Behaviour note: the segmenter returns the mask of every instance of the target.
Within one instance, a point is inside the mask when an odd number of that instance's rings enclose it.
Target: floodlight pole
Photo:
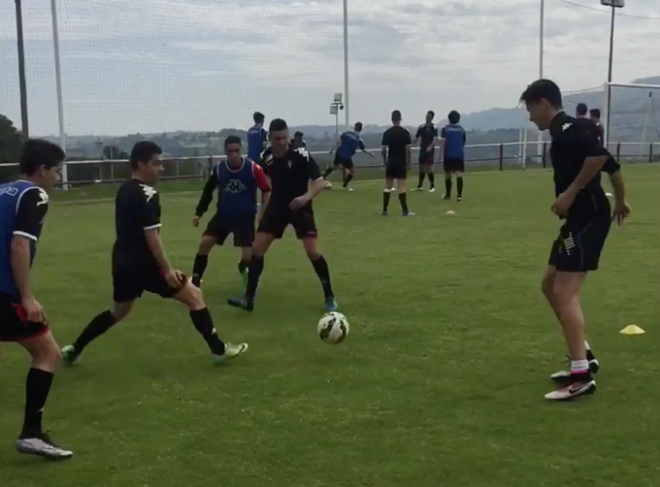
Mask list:
[[[344,58],[344,87],[345,123],[346,127],[350,127],[349,108],[349,59],[348,36],[348,0],[343,0],[343,36]]]
[[[601,0],[601,4],[607,6],[611,6],[611,16],[610,35],[609,48],[608,67],[607,90],[607,109],[605,131],[604,135],[605,143],[609,142],[610,136],[611,107],[613,72],[614,40],[615,28],[616,9],[625,7],[625,0]]]
[[[60,144],[63,150],[66,151],[66,137],[64,121],[63,93],[62,86],[61,65],[60,54],[59,33],[57,15],[57,0],[51,0],[51,14],[53,37],[55,72],[56,90]],[[68,179],[68,168],[66,163],[63,163],[61,172],[62,178],[62,187],[65,191],[69,188]]]
[[[540,27],[539,36],[539,79],[543,79],[544,75],[544,41],[545,19],[545,0],[540,0],[540,18],[539,29]],[[543,159],[543,135],[541,131],[537,129],[537,154],[541,162]]]
[[[24,139],[29,138],[28,102],[27,97],[27,89],[25,65],[25,54],[23,24],[22,0],[15,0],[16,21],[17,41],[18,58],[19,80],[20,99],[21,121],[21,125],[22,135]]]

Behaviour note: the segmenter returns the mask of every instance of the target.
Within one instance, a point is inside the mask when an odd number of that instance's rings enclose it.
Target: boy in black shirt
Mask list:
[[[397,182],[397,188],[403,216],[413,216],[414,214],[409,211],[407,203],[406,192],[406,183],[407,173],[411,164],[411,151],[412,139],[409,131],[401,126],[402,117],[399,110],[394,110],[391,117],[393,126],[387,129],[384,133],[382,139],[382,153],[383,161],[386,169],[382,216],[388,215],[388,207],[393,186],[395,179]]]
[[[570,372],[560,372],[552,375],[552,379],[563,383],[561,387],[545,396],[546,400],[566,400],[596,391],[596,384],[592,375],[598,368],[598,363],[585,340],[584,319],[579,297],[587,273],[598,269],[599,259],[607,237],[612,219],[612,212],[609,201],[600,183],[601,170],[609,174],[615,193],[614,217],[619,224],[629,215],[630,209],[625,200],[625,191],[619,165],[599,143],[593,131],[584,129],[580,122],[563,111],[561,91],[553,81],[542,79],[530,84],[520,98],[525,103],[531,119],[541,130],[550,130],[552,141],[550,152],[553,166],[556,199],[551,210],[564,222],[560,229],[558,238],[553,242],[548,266],[542,285],[543,292],[562,326],[571,361]]]

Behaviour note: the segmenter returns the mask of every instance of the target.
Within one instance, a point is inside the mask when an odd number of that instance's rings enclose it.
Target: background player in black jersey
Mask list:
[[[406,183],[407,173],[410,168],[411,162],[411,153],[412,139],[409,131],[405,128],[401,126],[402,117],[399,110],[394,110],[391,116],[392,126],[385,131],[382,138],[382,155],[384,164],[386,169],[385,184],[383,195],[383,206],[382,213],[385,217],[388,213],[388,207],[393,186],[395,180],[403,216],[413,216],[414,214],[409,211],[407,203],[406,190]]]
[[[229,305],[248,311],[253,311],[256,292],[260,276],[264,268],[264,257],[274,240],[282,238],[287,226],[292,225],[297,237],[301,240],[306,253],[322,285],[325,299],[325,306],[328,311],[335,311],[337,307],[331,283],[328,263],[318,249],[318,234],[311,201],[323,191],[324,182],[319,167],[307,150],[303,148],[295,149],[290,146],[287,123],[281,119],[273,119],[269,127],[269,137],[271,145],[262,155],[267,175],[270,179],[271,195],[258,227],[256,238],[253,247],[253,255],[248,274],[248,281],[244,297],[228,300]]]
[[[301,148],[305,148],[307,147],[306,143],[304,139],[304,133],[300,131],[297,131],[294,133],[294,137],[295,138],[291,139],[291,146],[295,149]]]
[[[47,191],[55,185],[59,178],[59,167],[66,156],[60,147],[46,140],[28,140],[23,147],[19,165],[21,176],[19,180],[0,185],[0,257],[3,261],[0,267],[0,342],[12,342],[20,344],[31,356],[32,362],[26,379],[24,419],[22,430],[16,444],[17,450],[22,453],[36,455],[55,460],[72,458],[73,452],[56,446],[42,428],[42,415],[52,384],[55,370],[61,359],[60,350],[49,328],[45,311],[35,297],[31,268],[49,203]]]
[[[425,123],[419,126],[415,137],[419,144],[419,176],[418,187],[413,189],[413,191],[422,191],[425,177],[428,176],[430,187],[430,192],[435,192],[435,184],[433,171],[435,148],[438,138],[438,129],[433,120],[435,115],[433,111],[429,110],[427,114]]]
[[[248,344],[233,345],[222,341],[218,336],[211,316],[203,298],[201,290],[171,265],[167,257],[159,234],[161,226],[161,210],[158,193],[153,186],[157,181],[163,169],[161,158],[162,150],[157,144],[147,141],[136,143],[129,157],[133,172],[132,178],[122,184],[117,193],[115,204],[116,239],[112,253],[113,307],[95,316],[73,344],[63,348],[64,362],[70,366],[77,360],[87,345],[128,316],[135,302],[145,291],[182,302],[189,308],[191,320],[210,348],[215,363],[223,363],[228,359],[235,358],[247,350]]]
[[[571,362],[570,372],[553,373],[552,379],[562,382],[560,388],[546,395],[547,400],[565,400],[594,392],[596,385],[592,375],[598,368],[598,363],[585,340],[584,317],[580,302],[580,294],[587,273],[598,269],[600,256],[608,234],[612,218],[610,204],[600,184],[601,169],[609,174],[615,193],[614,217],[620,223],[629,215],[630,209],[625,200],[625,191],[619,165],[599,143],[593,130],[585,128],[584,121],[570,117],[562,109],[562,97],[558,86],[553,81],[542,79],[531,84],[520,97],[526,105],[531,119],[541,130],[549,130],[552,138],[551,157],[553,166],[556,198],[551,210],[564,222],[552,247],[547,270],[542,285],[543,292],[562,326]]]

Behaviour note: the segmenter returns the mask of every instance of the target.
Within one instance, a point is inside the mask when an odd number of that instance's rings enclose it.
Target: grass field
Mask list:
[[[240,293],[233,248],[217,248],[205,277],[204,293],[223,337],[250,342],[249,354],[225,368],[214,368],[183,307],[147,295],[127,320],[88,348],[77,367],[59,371],[45,416],[56,440],[75,451],[75,458],[67,464],[50,464],[14,453],[12,445],[21,421],[26,358],[18,347],[3,347],[0,359],[0,487],[209,487],[442,487],[643,487],[660,485],[660,432],[657,343],[660,167],[648,165],[625,168],[633,217],[627,225],[612,231],[599,272],[590,277],[584,297],[589,339],[601,361],[597,395],[571,404],[544,404],[543,395],[553,387],[547,375],[563,366],[564,348],[557,324],[540,294],[539,284],[558,223],[548,210],[553,199],[551,173],[543,171],[468,174],[464,203],[442,202],[441,192],[409,195],[416,218],[401,218],[394,198],[391,217],[380,218],[381,182],[356,181],[356,192],[328,191],[317,200],[317,212],[323,249],[331,267],[338,300],[352,327],[346,343],[335,347],[320,342],[315,325],[322,312],[322,289],[292,234],[273,248],[267,259],[255,314],[245,315],[224,305],[226,298]],[[87,321],[110,303],[109,253],[113,239],[113,205],[108,201],[52,204],[35,266],[36,288],[62,346],[72,341]],[[162,235],[171,260],[189,274],[199,235],[190,223],[198,195],[178,192],[199,188],[199,183],[162,185],[164,221]],[[617,332],[632,322],[646,329],[647,335],[629,338]],[[66,198],[104,196],[92,189]],[[444,216],[451,207],[458,215]]]

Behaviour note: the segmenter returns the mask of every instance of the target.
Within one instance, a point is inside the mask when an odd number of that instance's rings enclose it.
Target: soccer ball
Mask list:
[[[318,333],[320,338],[325,342],[331,344],[337,344],[343,342],[349,333],[350,329],[349,323],[344,315],[338,312],[328,312],[322,316],[318,323]]]
[[[331,190],[332,188],[332,184],[331,182],[326,180],[323,184],[323,189],[327,190]]]

